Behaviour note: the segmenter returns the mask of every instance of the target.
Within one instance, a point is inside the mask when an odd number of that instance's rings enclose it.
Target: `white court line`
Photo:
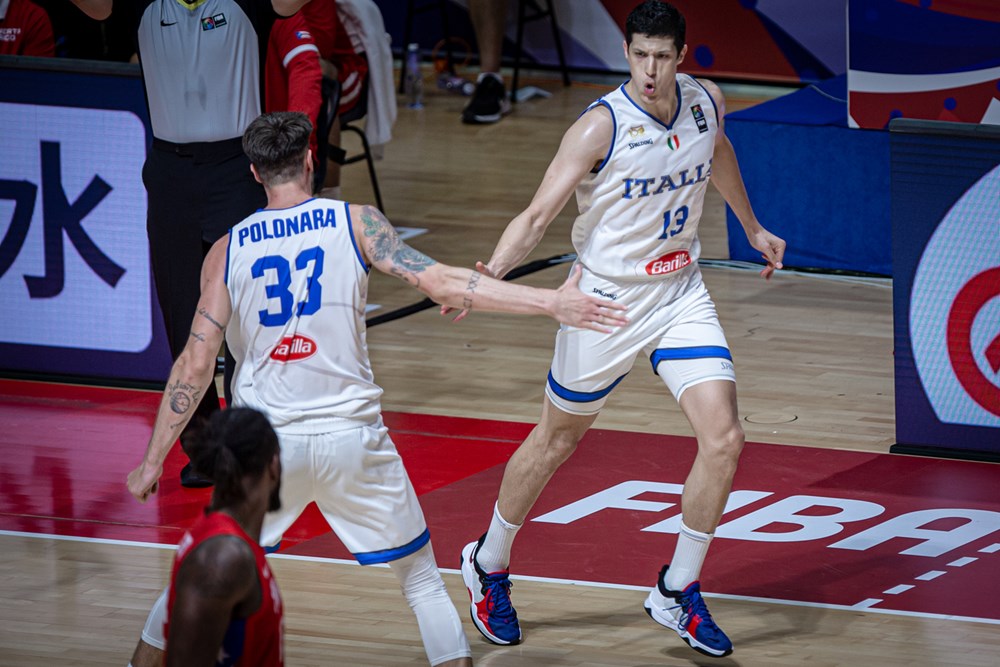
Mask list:
[[[714,593],[703,593],[704,597],[722,599],[822,609],[853,611],[862,610],[875,613],[921,618],[983,623],[1000,625],[1000,619],[995,619],[899,610],[868,608],[882,601],[878,599],[868,599],[854,605],[843,605]],[[0,530],[0,536],[7,536],[141,547],[176,550],[176,546],[132,541],[44,534]],[[582,586],[620,590],[649,591],[649,586],[639,586],[543,577],[511,575],[512,580]],[[278,553],[267,556],[271,558],[311,562],[358,565],[354,560],[292,555]],[[439,568],[441,572],[451,574],[461,574],[461,570],[448,568]],[[385,563],[363,567],[388,567]]]
[[[948,563],[948,566],[957,567],[962,567],[978,560],[978,558],[974,557],[964,557],[956,560],[952,562]]]
[[[929,581],[946,574],[946,571],[941,571],[933,570],[921,575],[915,577],[916,580]]]
[[[880,603],[883,601],[880,599],[869,598],[847,608],[854,610],[871,610],[872,606]],[[883,611],[881,610],[872,610],[875,611]]]
[[[1000,543],[995,543],[979,550],[982,553],[986,553],[990,554],[1000,551]]]
[[[901,584],[887,590],[883,591],[883,594],[890,595],[896,595],[904,592],[913,588],[915,585]]]

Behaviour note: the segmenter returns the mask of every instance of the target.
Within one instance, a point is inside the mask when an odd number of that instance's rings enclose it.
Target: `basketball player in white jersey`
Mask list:
[[[340,539],[361,564],[388,563],[398,577],[406,599],[415,612],[430,665],[471,665],[471,650],[436,566],[423,514],[401,460],[380,418],[380,389],[374,382],[365,340],[365,312],[368,273],[372,267],[404,280],[440,303],[456,307],[550,316],[566,325],[604,333],[627,322],[622,306],[578,291],[579,271],[558,290],[535,289],[499,281],[471,270],[443,265],[406,245],[378,209],[311,197],[312,159],[308,146],[311,124],[303,113],[282,112],[263,115],[251,123],[242,139],[255,176],[265,187],[269,205],[242,221],[212,247],[203,267],[201,297],[187,346],[173,367],[143,461],[128,477],[129,491],[142,502],[156,491],[164,459],[214,376],[216,354],[224,337],[237,362],[233,383],[234,406],[255,408],[268,416],[280,439],[282,455],[281,511],[266,516],[260,543],[273,547],[309,502],[314,500]],[[144,643],[156,647],[158,621],[153,617],[143,634]]]
[[[767,279],[781,265],[785,242],[762,228],[751,209],[732,146],[723,130],[725,101],[717,85],[676,72],[687,52],[684,17],[668,3],[649,1],[637,6],[627,18],[625,49],[632,79],[591,105],[568,130],[529,207],[509,223],[484,271],[499,278],[522,262],[575,191],[580,212],[571,235],[583,273],[580,289],[629,305],[630,325],[604,337],[567,324],[558,333],[540,422],[508,462],[488,533],[462,551],[462,567],[476,627],[493,643],[514,644],[521,640],[520,626],[509,596],[509,565],[512,540],[552,474],[571,454],[600,411],[609,393],[629,370],[640,351],[679,402],[698,439],[698,454],[684,485],[681,530],[672,562],[663,568],[644,606],[653,619],[677,632],[692,647],[710,656],[730,654],[733,644],[711,619],[700,593],[699,572],[728,495],[744,438],[738,417],[733,363],[717,314],[700,276],[697,228],[710,178],[739,218],[750,242],[768,263],[761,274]]]

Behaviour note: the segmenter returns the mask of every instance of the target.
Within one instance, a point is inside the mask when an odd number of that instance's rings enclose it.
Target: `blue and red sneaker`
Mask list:
[[[725,657],[733,652],[732,642],[720,628],[716,625],[709,612],[700,591],[699,581],[692,582],[682,591],[667,590],[663,582],[669,565],[665,565],[661,570],[657,580],[657,586],[652,589],[644,604],[647,614],[656,622],[677,632],[684,641],[695,650],[712,657]]]
[[[462,551],[461,569],[464,581],[469,593],[471,617],[478,630],[491,642],[502,645],[518,644],[522,638],[516,613],[510,601],[510,590],[512,583],[509,578],[509,569],[488,574],[481,568],[476,560],[476,555],[485,538],[484,534],[478,541],[467,544]]]

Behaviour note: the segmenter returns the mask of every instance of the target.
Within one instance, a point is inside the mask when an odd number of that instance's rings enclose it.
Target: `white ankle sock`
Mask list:
[[[508,523],[500,514],[497,503],[494,509],[492,521],[483,544],[478,551],[476,559],[480,566],[485,572],[490,573],[504,570],[509,567],[511,550],[514,539],[521,526]]]
[[[676,548],[664,581],[665,587],[669,590],[681,591],[694,581],[698,580],[713,534],[701,533],[686,526],[682,520]]]

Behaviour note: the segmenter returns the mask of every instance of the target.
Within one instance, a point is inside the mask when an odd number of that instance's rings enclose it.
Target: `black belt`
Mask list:
[[[153,137],[152,145],[155,149],[185,157],[193,157],[199,160],[212,160],[223,159],[243,154],[242,137],[236,137],[231,139],[209,142],[175,143]]]

